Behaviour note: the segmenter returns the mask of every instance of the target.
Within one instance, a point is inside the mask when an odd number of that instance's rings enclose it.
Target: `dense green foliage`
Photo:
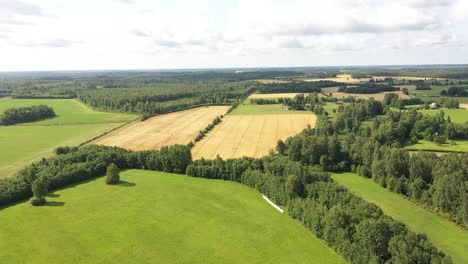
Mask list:
[[[425,103],[424,101],[418,98],[402,99],[399,98],[398,94],[391,93],[387,93],[389,94],[386,94],[383,101],[383,105],[386,106],[394,107],[399,109],[403,109],[406,107],[404,106],[413,105],[420,105]]]
[[[40,206],[45,204],[46,202],[45,196],[47,195],[48,189],[47,184],[47,180],[43,177],[39,177],[32,182],[31,186],[32,192],[34,196],[31,200],[31,204],[34,206]]]
[[[363,83],[365,84],[361,84],[354,86],[341,86],[338,90],[338,92],[351,93],[367,94],[371,94],[389,91],[397,91],[400,89],[391,85],[383,84],[367,83]]]
[[[416,90],[432,90],[431,86],[429,85],[431,84],[423,80],[419,80],[417,81],[412,81],[412,83],[416,86]]]
[[[90,89],[80,91],[78,97],[80,100],[93,107],[101,109],[129,112],[144,113],[150,115],[161,114],[204,105],[231,104],[232,101],[244,97],[254,91],[256,84],[247,82],[238,82],[234,83],[230,82],[212,81],[214,82],[201,82],[171,83],[161,84],[154,87],[134,88]]]
[[[119,183],[120,181],[120,174],[119,169],[117,165],[113,163],[112,163],[107,166],[106,175],[106,184],[110,185],[114,185]]]
[[[322,88],[331,87],[335,87],[341,85],[341,83],[330,81],[319,81],[315,82],[299,82],[277,83],[273,83],[265,84],[259,88],[261,93],[320,93]]]
[[[54,110],[46,105],[34,105],[29,107],[11,108],[4,111],[0,118],[0,125],[11,125],[21,123],[32,122],[48,118],[52,118],[56,116]]]
[[[468,92],[466,88],[466,87],[455,86],[451,86],[447,91],[444,90],[439,94],[443,96],[458,97],[464,97],[468,96]]]

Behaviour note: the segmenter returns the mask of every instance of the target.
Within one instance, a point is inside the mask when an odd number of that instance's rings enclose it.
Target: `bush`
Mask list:
[[[45,205],[46,201],[46,199],[42,197],[43,198],[38,198],[34,197],[30,199],[30,201],[31,205],[36,206],[40,206]]]
[[[110,185],[118,184],[120,180],[119,169],[117,165],[113,163],[112,163],[107,167],[106,178],[106,183]]]
[[[33,182],[31,187],[34,197],[30,200],[32,205],[35,206],[45,205],[46,200],[44,196],[46,195],[48,191],[48,187],[46,178],[42,177],[39,177]]]
[[[33,106],[16,108],[12,108],[5,110],[3,114],[0,117],[0,124],[5,126],[20,123],[31,122],[49,118],[55,117],[56,115],[53,109],[48,106],[44,105],[35,105]]]

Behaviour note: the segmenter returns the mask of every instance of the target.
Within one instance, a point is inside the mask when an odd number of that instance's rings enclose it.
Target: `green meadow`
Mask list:
[[[57,117],[30,123],[26,123],[10,126],[0,126],[0,178],[9,176],[25,165],[40,158],[51,155],[54,148],[63,145],[77,145],[124,123],[136,118],[138,116],[130,114],[112,113],[94,111],[77,100],[69,99],[20,99],[2,98],[0,101],[0,114],[7,109],[42,104],[52,107],[56,113]]]
[[[428,211],[400,195],[390,191],[380,186],[369,179],[365,178],[353,173],[345,173],[343,174],[333,174],[332,178],[355,194],[367,201],[375,204],[382,209],[384,213],[405,224],[412,230],[418,233],[426,234],[432,243],[451,257],[454,264],[461,264],[468,263],[468,231],[461,228],[444,218]]]
[[[99,112],[92,109],[75,99],[22,99],[0,98],[0,114],[9,108],[15,108],[36,105],[42,104],[47,105],[53,108],[57,116],[54,118],[31,123],[25,123],[20,125],[28,125],[32,126],[41,125],[62,125],[91,124],[114,123],[122,123],[134,119],[138,116],[136,115],[121,113]]]
[[[463,124],[467,122],[468,122],[468,110],[462,109],[439,109],[435,110],[420,110],[421,113],[434,116],[435,115],[439,114],[440,110],[444,111],[445,117],[446,119],[449,115],[452,122],[457,123]]]
[[[440,151],[444,152],[448,151],[467,152],[468,152],[468,140],[455,140],[453,145],[449,140],[448,143],[439,145],[433,142],[428,141],[424,140],[419,140],[416,144],[405,147],[405,149],[410,150],[415,150],[436,151]]]
[[[282,104],[271,104],[263,105],[251,104],[247,102],[245,102],[233,110],[230,114],[233,115],[266,115],[289,114],[312,114],[312,112],[310,111],[301,111],[289,110],[283,109]]]
[[[285,214],[281,214],[267,203],[257,191],[237,183],[217,180],[210,180],[152,171],[130,170],[121,173],[121,184],[112,186],[106,185],[103,177],[54,192],[49,195],[47,204],[42,207],[32,207],[27,201],[1,210],[0,227],[0,263],[197,263],[346,263],[343,259],[319,240],[302,225]]]

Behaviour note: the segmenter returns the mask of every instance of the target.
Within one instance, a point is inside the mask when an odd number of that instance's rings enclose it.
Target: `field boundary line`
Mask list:
[[[279,211],[279,212],[284,213],[284,210],[279,207],[279,206],[274,203],[268,198],[264,195],[262,194],[263,199],[264,199],[272,206]]]

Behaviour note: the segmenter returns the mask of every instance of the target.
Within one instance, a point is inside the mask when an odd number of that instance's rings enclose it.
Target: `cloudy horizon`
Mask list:
[[[190,1],[140,0],[65,1],[53,0],[0,0],[0,71],[61,70],[217,68],[326,66],[347,65],[385,65],[466,64],[468,56],[468,1],[458,0],[398,0],[394,1],[374,0],[330,0],[326,1],[310,0],[258,0],[254,1],[240,0],[215,1],[211,0]]]

